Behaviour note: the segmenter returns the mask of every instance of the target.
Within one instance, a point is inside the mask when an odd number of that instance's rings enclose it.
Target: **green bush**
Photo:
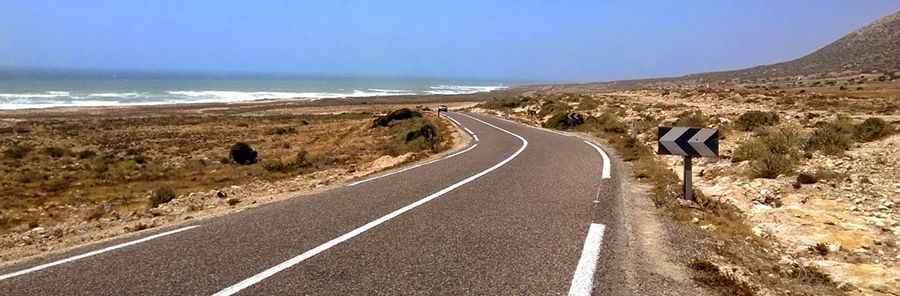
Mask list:
[[[638,160],[647,155],[652,155],[651,151],[644,145],[639,142],[637,138],[630,136],[625,136],[622,142],[622,153],[624,161],[629,162]]]
[[[797,127],[789,127],[773,128],[765,130],[758,138],[749,140],[740,144],[735,151],[732,160],[736,162],[745,161],[751,161],[750,165],[751,175],[760,178],[774,178],[781,174],[791,174],[799,161],[800,149],[803,142]]]
[[[758,127],[771,126],[776,125],[781,121],[777,113],[773,112],[754,111],[750,111],[741,115],[735,122],[735,126],[741,130],[746,131],[751,131]]]
[[[598,116],[593,116],[585,118],[583,125],[579,126],[579,130],[587,132],[598,132],[618,134],[622,134],[627,133],[628,129],[624,122],[621,121],[618,116],[610,112],[605,112]]]
[[[765,154],[751,162],[751,171],[754,177],[763,178],[775,178],[780,175],[786,175],[792,173],[797,164],[798,160],[788,155],[766,152]]]
[[[850,148],[853,143],[853,135],[855,132],[855,127],[849,119],[845,118],[838,118],[837,120],[826,123],[815,129],[806,144],[807,151],[820,151],[825,154],[832,155],[836,155],[841,154],[845,151]]]
[[[548,115],[552,114],[567,113],[572,109],[567,103],[555,100],[546,100],[541,106],[540,111],[537,113],[538,117],[542,118]]]
[[[150,204],[151,208],[155,208],[162,204],[169,202],[177,197],[175,190],[169,187],[162,187],[154,191],[153,191],[150,197]]]
[[[582,115],[575,113],[557,113],[545,122],[542,124],[546,128],[551,128],[561,130],[566,130],[575,127],[584,123],[585,121]]]
[[[387,127],[390,123],[394,121],[398,121],[407,120],[413,118],[419,118],[423,116],[420,112],[411,110],[408,108],[401,108],[393,111],[384,116],[380,116],[373,121],[372,127]]]
[[[855,135],[857,140],[864,142],[874,141],[885,137],[893,133],[894,131],[892,127],[888,123],[882,119],[872,117],[874,118],[869,118],[860,124],[856,126],[856,131]]]
[[[769,152],[768,146],[759,139],[752,139],[741,143],[735,150],[732,159],[733,162],[739,162],[753,160],[758,159],[762,157]]]

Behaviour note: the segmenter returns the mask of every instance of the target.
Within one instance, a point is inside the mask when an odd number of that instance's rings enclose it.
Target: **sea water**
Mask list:
[[[292,100],[312,100],[330,98],[364,97],[402,95],[448,95],[477,93],[507,88],[511,83],[499,81],[409,78],[316,77],[312,76],[230,75],[140,74],[125,75],[114,73],[55,73],[24,74],[6,73],[0,76],[0,109],[15,109],[88,106],[115,106],[202,103],[224,103],[271,99]]]

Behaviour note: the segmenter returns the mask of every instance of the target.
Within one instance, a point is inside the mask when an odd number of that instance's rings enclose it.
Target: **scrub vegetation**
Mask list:
[[[202,115],[191,112],[172,114],[148,112],[144,114],[90,116],[85,113],[33,115],[22,117],[9,116],[0,122],[0,228],[0,234],[12,231],[23,231],[39,226],[50,226],[78,215],[89,221],[103,217],[102,205],[109,205],[111,211],[126,213],[154,208],[190,192],[202,192],[257,181],[269,182],[337,167],[361,167],[384,155],[397,156],[411,153],[408,162],[450,148],[450,139],[444,134],[448,127],[431,113],[401,109],[392,112],[392,119],[372,122],[375,114],[367,112],[328,114],[285,114],[281,112],[229,113],[234,111]]]

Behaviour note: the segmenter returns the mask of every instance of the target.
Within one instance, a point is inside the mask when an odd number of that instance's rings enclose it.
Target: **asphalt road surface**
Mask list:
[[[268,204],[229,215],[151,231],[143,235],[85,246],[60,255],[32,260],[0,269],[0,295],[592,295],[631,294],[617,290],[616,255],[622,247],[616,246],[619,184],[619,174],[600,148],[578,137],[529,127],[486,115],[450,113],[449,118],[474,135],[467,147],[438,160],[363,179],[326,192]]]

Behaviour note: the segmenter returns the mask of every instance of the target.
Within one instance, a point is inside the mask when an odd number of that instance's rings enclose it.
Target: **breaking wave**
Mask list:
[[[97,106],[126,106],[194,103],[228,103],[261,100],[283,100],[287,99],[310,100],[337,98],[413,95],[448,95],[469,94],[490,91],[507,88],[504,86],[437,85],[415,89],[399,89],[377,88],[356,89],[352,90],[339,89],[329,92],[252,91],[214,90],[189,90],[106,92],[52,91],[21,93],[0,93],[0,109],[22,109],[33,108]]]

